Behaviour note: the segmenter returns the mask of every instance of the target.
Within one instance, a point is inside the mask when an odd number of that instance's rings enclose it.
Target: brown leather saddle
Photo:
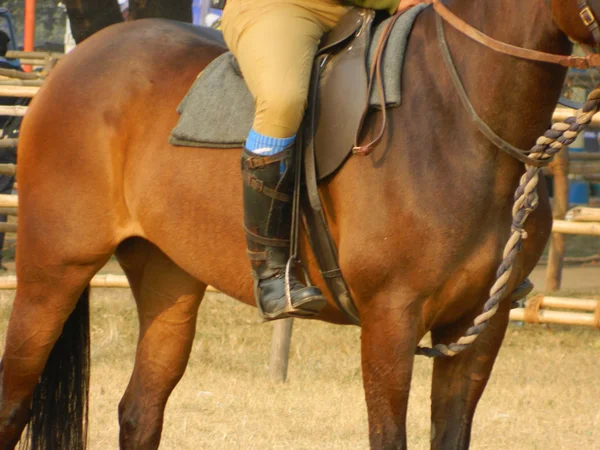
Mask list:
[[[309,97],[309,105],[298,144],[304,150],[304,171],[306,187],[302,194],[302,210],[303,222],[322,275],[340,310],[344,312],[351,323],[360,324],[358,314],[338,264],[337,249],[329,230],[317,186],[318,181],[334,173],[343,163],[356,145],[361,126],[369,107],[370,84],[367,69],[367,61],[375,13],[371,10],[355,8],[351,10],[330,33],[323,38],[314,64]]]
[[[337,26],[323,38],[314,63],[309,98],[309,106],[304,123],[305,142],[312,150],[316,159],[317,176],[320,181],[335,172],[349,155],[355,144],[356,135],[362,118],[368,106],[368,88],[367,61],[369,48],[371,41],[372,23],[375,15],[374,11],[355,8],[345,15]]]

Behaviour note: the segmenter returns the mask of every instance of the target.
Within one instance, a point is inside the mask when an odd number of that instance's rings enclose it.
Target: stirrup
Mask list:
[[[317,316],[327,304],[327,302],[321,291],[316,287],[310,284],[296,291],[296,295],[304,290],[308,290],[312,289],[314,291],[313,295],[309,295],[305,298],[293,303],[291,290],[292,280],[299,284],[301,283],[291,274],[292,267],[292,257],[287,262],[283,278],[282,276],[271,281],[284,283],[285,306],[272,312],[266,312],[263,308],[258,289],[259,279],[255,283],[255,296],[260,317],[265,321],[269,321],[287,318],[305,318]]]
[[[265,313],[259,300],[258,305],[259,315],[263,320],[265,322],[289,318],[308,318],[317,316],[327,304],[326,299],[321,295],[315,295],[293,305],[288,302],[284,308],[275,311],[271,313]]]

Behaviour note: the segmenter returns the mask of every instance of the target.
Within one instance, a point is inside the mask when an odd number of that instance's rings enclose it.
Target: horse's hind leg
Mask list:
[[[193,278],[177,266],[158,249],[146,241],[139,239],[133,239],[123,243],[116,253],[131,283],[137,305],[140,324],[139,338],[134,369],[128,386],[119,406],[120,443],[121,449],[158,449],[162,429],[164,410],[168,397],[182,376],[186,368],[195,332],[197,312],[206,286]]]
[[[92,263],[69,262],[56,255],[50,256],[47,261],[41,252],[27,255],[21,254],[19,264],[31,264],[36,270],[19,269],[19,282],[7,332],[5,349],[1,365],[0,414],[0,449],[10,449],[14,447],[31,416],[31,444],[33,448],[55,448],[52,443],[62,443],[76,449],[85,446],[85,419],[83,413],[87,399],[88,351],[88,285],[91,278],[104,263],[106,259]],[[55,414],[50,421],[47,414]]]
[[[510,302],[506,301],[501,304],[500,309],[490,321],[489,325],[467,350],[453,357],[440,357],[435,359],[432,383],[432,411],[431,448],[437,450],[461,450],[469,448],[472,422],[476,407],[488,381],[496,358],[503,340],[508,321]],[[432,344],[456,342],[472,323],[473,317],[451,328],[432,331]]]

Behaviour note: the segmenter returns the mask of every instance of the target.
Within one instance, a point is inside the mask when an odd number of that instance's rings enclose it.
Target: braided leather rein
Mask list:
[[[522,246],[522,241],[528,237],[524,227],[527,217],[537,208],[539,201],[537,190],[541,168],[549,164],[558,152],[573,142],[581,132],[585,130],[598,110],[600,103],[600,85],[590,93],[584,106],[563,122],[554,124],[544,135],[538,138],[535,145],[528,151],[516,148],[501,138],[479,117],[468,97],[452,59],[444,34],[442,19],[471,38],[496,51],[517,57],[531,60],[558,64],[569,67],[585,68],[600,66],[600,55],[593,53],[583,58],[549,54],[511,46],[492,39],[464,22],[447,9],[439,0],[428,0],[437,12],[436,27],[440,48],[450,76],[462,102],[480,131],[497,147],[525,164],[526,169],[515,192],[512,213],[511,235],[503,251],[503,259],[496,272],[496,279],[489,293],[489,298],[484,305],[482,313],[475,318],[473,324],[457,342],[446,345],[441,343],[432,347],[417,347],[417,354],[430,357],[447,356],[454,356],[467,349],[488,326],[490,320],[499,309],[500,301],[507,297],[508,282],[511,276],[515,260]],[[593,34],[596,41],[600,44],[600,32],[596,17],[585,0],[578,0],[582,20]]]

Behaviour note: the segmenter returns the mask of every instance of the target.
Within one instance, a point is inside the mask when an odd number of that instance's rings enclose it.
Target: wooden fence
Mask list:
[[[600,236],[600,208],[576,208],[568,212],[569,202],[569,175],[578,176],[589,182],[600,182],[600,153],[573,152],[569,154],[565,151],[561,151],[555,158],[546,172],[547,175],[553,176],[554,185],[553,208],[553,216],[554,220],[547,267],[545,285],[545,291],[549,293],[554,292],[560,289],[566,249],[565,244],[565,234],[574,234]]]

